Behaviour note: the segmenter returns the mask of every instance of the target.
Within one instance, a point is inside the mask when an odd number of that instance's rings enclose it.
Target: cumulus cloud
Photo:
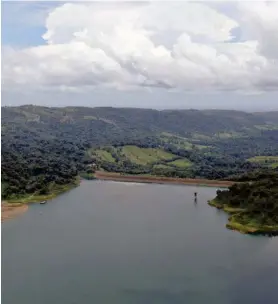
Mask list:
[[[22,85],[39,88],[86,90],[99,86],[116,88],[120,90],[139,88],[160,88],[190,91],[228,91],[251,92],[277,90],[278,84],[278,4],[274,2],[268,3],[236,3],[237,18],[233,19],[223,12],[204,3],[190,2],[111,3],[99,3],[73,3],[63,4],[53,9],[48,15],[45,21],[46,33],[42,36],[47,44],[19,50],[7,49],[3,50],[2,79],[4,87],[11,88]],[[233,35],[234,31],[239,28],[246,40],[242,41]]]

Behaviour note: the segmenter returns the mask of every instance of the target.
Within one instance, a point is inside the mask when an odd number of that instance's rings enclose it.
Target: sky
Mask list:
[[[34,104],[48,106],[92,106],[138,107],[164,109],[169,108],[204,108],[233,109],[249,111],[265,111],[278,110],[278,2],[250,1],[218,1],[214,2],[180,1],[134,1],[128,2],[114,1],[88,2],[76,1],[72,2],[36,1],[3,1],[2,6],[2,105],[11,105]]]

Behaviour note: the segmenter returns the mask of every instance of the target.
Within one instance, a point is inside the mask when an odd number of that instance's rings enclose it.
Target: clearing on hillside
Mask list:
[[[136,146],[131,145],[127,146],[123,146],[122,151],[128,159],[132,162],[143,165],[152,163],[161,160],[169,160],[175,157],[175,155],[164,151],[165,150],[154,148],[140,148]]]
[[[160,137],[163,142],[172,144],[179,148],[181,148],[187,150],[191,150],[195,148],[199,149],[203,149],[208,147],[208,146],[191,143],[187,138],[172,134],[171,133],[163,132]]]
[[[257,163],[273,168],[277,168],[278,166],[278,156],[257,156],[247,159],[247,161]]]
[[[184,158],[185,159],[178,159],[174,161],[169,163],[169,165],[173,165],[177,167],[183,168],[187,168],[191,166],[193,164],[190,161]]]
[[[158,165],[154,165],[153,168],[154,169],[171,169],[171,167],[164,164],[156,164]]]
[[[111,154],[112,153],[107,152],[106,150],[102,150],[99,149],[94,151],[95,152],[97,156],[101,158],[101,160],[109,162],[115,162],[115,160]]]

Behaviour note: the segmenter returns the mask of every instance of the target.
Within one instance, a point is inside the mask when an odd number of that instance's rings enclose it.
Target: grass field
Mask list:
[[[185,141],[181,141],[175,146],[177,146],[186,150],[191,150],[195,148],[199,149],[203,149],[208,148],[208,146],[196,144],[193,144],[189,142]]]
[[[239,138],[245,136],[241,133],[237,132],[221,132],[214,135],[217,136],[215,137],[222,139],[237,138]]]
[[[164,142],[173,144],[174,145],[177,147],[184,148],[182,149],[188,150],[192,150],[194,147],[198,149],[204,149],[208,147],[208,146],[196,144],[191,143],[188,138],[183,137],[173,134],[165,132],[164,131],[161,135],[161,138]]]
[[[177,167],[183,168],[187,168],[191,166],[192,164],[189,160],[185,159],[179,159],[177,160],[176,160],[172,162],[169,163],[169,165],[173,165]]]
[[[150,148],[138,148],[140,147],[129,145],[131,146],[124,146],[122,149],[123,154],[132,162],[143,165],[152,163],[161,160],[169,160],[176,156],[172,154],[164,151],[162,149]]]
[[[262,165],[265,165],[272,168],[278,168],[278,156],[256,156],[248,159],[249,162],[253,162],[258,163]]]
[[[278,161],[278,156],[254,156],[256,157],[249,158],[248,161],[255,162],[273,161]]]
[[[198,133],[193,133],[192,136],[193,139],[202,140],[211,140],[212,138],[210,136]]]
[[[115,162],[115,160],[111,154],[111,153],[108,152],[104,150],[102,150],[98,149],[100,150],[95,150],[96,155],[101,158],[101,160],[109,162]]]
[[[273,124],[270,124],[266,125],[255,125],[255,129],[256,128],[260,130],[278,130],[278,125]]]
[[[154,165],[153,168],[156,169],[168,169],[172,167],[162,164],[157,164],[159,165]]]
[[[84,119],[87,120],[97,120],[97,117],[93,116],[84,116]]]

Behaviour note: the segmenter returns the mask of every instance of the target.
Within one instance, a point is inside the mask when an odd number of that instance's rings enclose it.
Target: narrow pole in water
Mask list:
[[[197,203],[197,192],[194,192],[194,203]]]

